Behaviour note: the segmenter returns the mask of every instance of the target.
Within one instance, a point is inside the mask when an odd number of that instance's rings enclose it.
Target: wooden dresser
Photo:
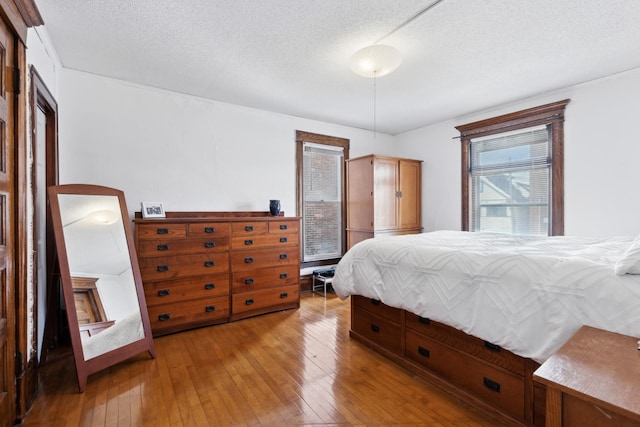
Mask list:
[[[584,326],[534,373],[534,377],[547,386],[546,426],[550,427],[571,426],[590,427],[605,427],[610,426],[623,427],[640,426],[640,352],[638,348],[638,338],[618,334],[586,326]]]
[[[347,192],[346,196],[347,208],[347,249],[360,241],[380,235],[414,234],[422,232],[421,219],[421,171],[422,161],[378,155],[370,155],[347,160]]]
[[[545,390],[543,385],[533,383],[532,372],[539,366],[535,362],[518,356],[500,347],[467,334],[448,326],[384,304],[377,300],[359,296],[352,296],[352,323],[350,336],[364,343],[404,367],[490,414],[502,419],[509,424],[523,424],[544,426]]]
[[[265,221],[257,219],[232,223],[231,260],[232,291],[231,310],[231,321],[279,309],[299,307],[299,276],[300,270],[299,219],[287,219]]]
[[[296,217],[272,216],[267,212],[167,212],[165,219],[142,219],[136,213],[135,226],[135,241],[152,329],[154,336],[220,323],[279,310],[299,307],[299,298],[300,220]]]

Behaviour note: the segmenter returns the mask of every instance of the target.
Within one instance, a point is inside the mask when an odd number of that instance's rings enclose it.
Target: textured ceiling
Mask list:
[[[36,0],[47,30],[64,67],[202,97],[292,115],[368,129],[374,128],[374,81],[351,73],[348,59],[356,50],[378,41],[394,46],[403,53],[403,62],[395,73],[376,79],[376,130],[395,134],[542,93],[640,67],[640,0],[445,0],[397,31],[392,32],[413,16],[433,4],[435,0],[187,0]]]

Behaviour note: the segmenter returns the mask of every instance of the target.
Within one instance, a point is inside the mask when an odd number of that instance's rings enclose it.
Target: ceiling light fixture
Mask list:
[[[86,217],[90,218],[92,222],[101,225],[110,225],[116,223],[120,218],[119,212],[107,209],[105,210],[94,211]]]
[[[369,78],[373,78],[373,126],[374,140],[376,136],[376,111],[377,107],[376,96],[376,78],[389,74],[397,69],[401,63],[402,57],[399,51],[391,46],[386,45],[376,44],[361,49],[354,53],[350,60],[350,67],[353,72],[361,76]]]
[[[376,134],[376,78],[390,74],[398,68],[402,61],[402,55],[397,49],[388,45],[378,44],[383,40],[399,30],[403,28],[445,0],[437,0],[423,9],[383,36],[372,45],[360,49],[351,56],[349,65],[352,71],[361,76],[374,79],[373,125],[374,139]]]
[[[364,47],[353,54],[350,60],[350,67],[353,72],[361,76],[371,78],[381,77],[394,71],[398,68],[402,61],[402,56],[400,52],[392,46],[379,44]]]

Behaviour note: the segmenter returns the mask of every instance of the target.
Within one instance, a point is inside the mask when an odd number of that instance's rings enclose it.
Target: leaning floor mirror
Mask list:
[[[155,351],[140,273],[123,192],[115,189],[99,186],[79,184],[50,186],[48,192],[62,286],[80,393],[84,391],[88,376],[145,351],[155,359]]]

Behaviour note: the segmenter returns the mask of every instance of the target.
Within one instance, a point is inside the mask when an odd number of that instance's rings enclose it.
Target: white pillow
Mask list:
[[[640,274],[640,236],[637,236],[632,242],[622,256],[617,262],[615,266],[615,274],[619,275],[630,274]]]

